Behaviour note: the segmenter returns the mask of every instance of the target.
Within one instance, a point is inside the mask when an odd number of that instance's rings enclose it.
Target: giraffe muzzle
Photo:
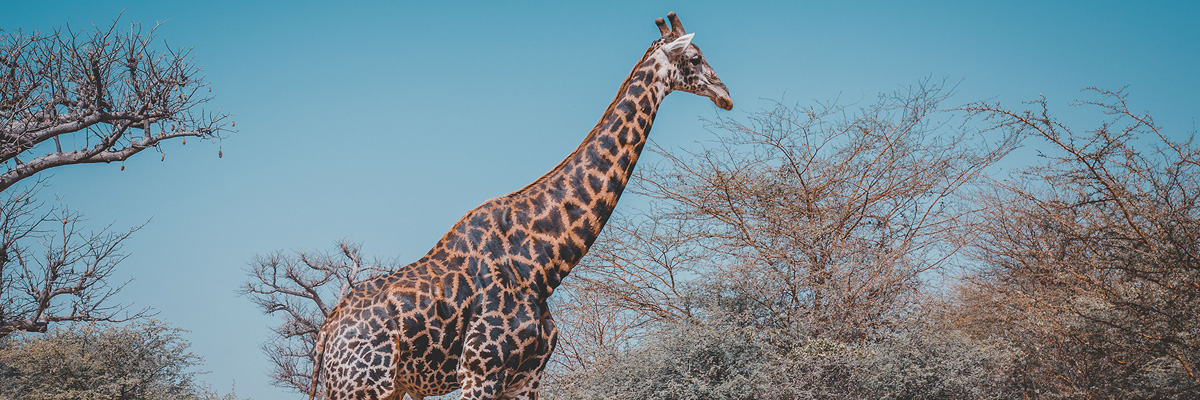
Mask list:
[[[709,96],[716,106],[727,111],[732,109],[733,105],[732,101],[727,88],[724,84],[720,83],[710,86],[710,91],[712,92]]]

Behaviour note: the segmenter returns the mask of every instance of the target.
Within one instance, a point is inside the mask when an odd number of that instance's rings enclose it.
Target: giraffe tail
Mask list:
[[[326,338],[326,334],[324,329],[320,329],[318,332],[318,337],[315,345],[314,360],[309,400],[314,400],[317,392],[321,367],[323,363],[324,350]]]

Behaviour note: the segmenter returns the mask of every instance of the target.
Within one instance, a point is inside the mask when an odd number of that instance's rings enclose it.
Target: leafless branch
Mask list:
[[[49,323],[67,321],[123,321],[144,316],[148,310],[130,311],[128,306],[111,303],[111,298],[129,282],[115,284],[111,282],[116,265],[128,256],[122,250],[123,242],[142,227],[138,226],[122,231],[113,231],[111,224],[96,232],[83,232],[83,217],[63,206],[47,207],[34,198],[43,185],[34,185],[28,189],[5,194],[0,210],[0,336],[16,331],[45,332]]]
[[[311,371],[317,333],[334,306],[359,282],[386,272],[395,267],[392,263],[377,260],[364,264],[359,245],[341,240],[335,253],[294,252],[290,254],[279,252],[253,258],[248,272],[253,278],[241,289],[264,313],[280,315],[280,324],[273,328],[273,336],[261,347],[273,363],[272,377],[275,385],[304,392],[310,388]]]
[[[977,334],[1002,335],[1028,344],[1026,349],[1048,359],[1030,373],[1053,378],[1038,382],[1058,392],[1094,395],[1135,374],[1147,365],[1174,365],[1190,377],[1190,386],[1200,385],[1197,366],[1200,361],[1200,256],[1200,151],[1192,144],[1193,136],[1183,141],[1169,139],[1147,113],[1130,110],[1124,89],[1115,91],[1090,88],[1086,91],[1099,99],[1079,101],[1075,105],[1105,115],[1097,129],[1072,131],[1048,113],[1045,100],[1033,102],[1034,110],[1016,111],[994,104],[973,104],[972,109],[997,124],[1026,132],[1043,140],[1045,163],[1025,170],[1021,182],[1003,185],[979,196],[980,208],[988,210],[971,253],[979,262],[979,269],[964,286],[964,320]],[[965,316],[981,307],[991,312],[971,318]]]
[[[112,25],[79,32],[68,28],[47,33],[0,32],[0,160],[8,169],[0,175],[0,192],[22,180],[50,168],[74,164],[122,161],[146,149],[159,149],[159,143],[179,138],[221,139],[233,124],[229,115],[202,110],[200,106],[210,101],[209,88],[200,68],[193,63],[189,50],[155,46],[157,25],[146,33],[137,22],[122,30],[115,20]]]
[[[950,91],[924,81],[912,89],[880,97],[878,102],[856,110],[835,104],[783,105],[750,116],[747,121],[725,118],[711,122],[717,139],[694,151],[654,149],[666,161],[640,169],[629,190],[652,200],[650,207],[618,214],[570,280],[564,280],[567,294],[587,301],[562,305],[570,315],[561,323],[565,357],[556,359],[558,369],[584,370],[594,357],[634,343],[647,328],[661,322],[682,322],[705,317],[695,293],[726,293],[753,305],[741,311],[760,331],[857,343],[886,333],[911,315],[919,299],[926,273],[939,268],[959,250],[958,230],[973,210],[962,201],[962,187],[982,181],[984,171],[1017,146],[1021,132],[972,128],[970,111],[940,108]]]

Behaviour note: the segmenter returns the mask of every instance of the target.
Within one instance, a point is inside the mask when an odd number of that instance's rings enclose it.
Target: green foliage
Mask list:
[[[0,339],[0,398],[18,400],[60,399],[65,400],[169,400],[232,399],[233,395],[219,396],[195,379],[200,373],[193,370],[203,361],[188,350],[189,343],[180,336],[183,331],[160,322],[151,321],[125,325],[91,323],[57,326],[46,334],[17,333]]]
[[[626,352],[613,355],[605,367],[594,373],[582,374],[566,379],[574,381],[551,394],[553,398],[610,400],[639,399],[755,399],[756,360],[762,356],[762,348],[753,341],[753,336],[743,328],[718,323],[697,325],[679,324],[669,326],[646,342]]]
[[[943,331],[926,327],[912,327],[908,333],[881,342],[853,344],[831,339],[782,334],[744,321],[744,310],[714,307],[706,313],[710,318],[700,322],[675,324],[650,336],[644,341],[601,362],[602,367],[562,379],[551,394],[553,398],[612,400],[637,399],[897,399],[1008,399],[1018,392],[1012,377],[1018,375],[1018,352],[1007,343],[976,340],[956,331]]]
[[[864,382],[871,398],[887,399],[1012,399],[1017,389],[1012,378],[1018,371],[1018,353],[1006,343],[972,339],[958,331],[926,331],[909,335],[870,347],[869,356],[864,358],[859,366],[860,370],[867,373]]]

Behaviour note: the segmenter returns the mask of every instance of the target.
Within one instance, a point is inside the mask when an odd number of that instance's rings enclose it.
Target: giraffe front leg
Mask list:
[[[458,375],[462,390],[461,400],[488,400],[501,399],[504,391],[507,376],[503,361],[506,354],[502,354],[501,345],[495,340],[490,340],[487,334],[489,330],[481,321],[465,339],[463,349],[463,355],[459,365]]]
[[[464,358],[459,370],[459,379],[462,384],[461,400],[536,399],[541,369],[524,369],[514,363],[504,362],[507,360],[511,361],[515,354],[501,352],[506,346],[497,342],[479,339],[480,347],[464,347]],[[535,364],[543,361],[529,360]]]
[[[478,377],[473,376],[462,381],[462,387],[461,400],[493,400],[502,399],[505,383],[505,374],[502,370],[495,373]]]
[[[556,345],[558,331],[547,305],[543,302],[540,306],[541,311],[539,316],[540,324],[539,336],[537,340],[536,355],[532,360],[528,360],[526,366],[521,373],[527,376],[523,379],[516,379],[515,382],[522,382],[522,385],[516,388],[510,388],[506,398],[516,400],[538,400],[540,385],[540,379],[544,373],[550,357]]]
[[[504,397],[504,399],[513,400],[537,400],[539,391],[540,381],[540,375],[525,380],[525,384],[517,388],[510,388],[509,392]]]
[[[516,371],[511,375],[509,381],[512,384],[507,388],[503,398],[513,400],[535,400],[539,398],[540,381],[550,355],[549,350],[553,347],[552,345],[548,348],[544,346],[539,349],[543,351],[533,358],[528,360]]]
[[[506,369],[509,384],[506,388],[502,398],[512,400],[535,400],[539,398],[540,381],[556,343],[557,337],[557,329],[546,305],[543,302],[540,306],[539,318],[526,325],[523,330],[531,333],[529,339],[522,344],[524,359],[515,369]]]

